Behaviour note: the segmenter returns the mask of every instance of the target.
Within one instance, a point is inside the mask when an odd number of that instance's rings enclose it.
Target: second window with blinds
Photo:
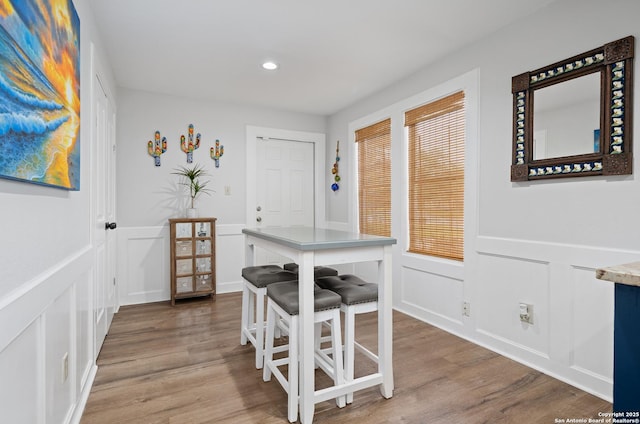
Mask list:
[[[461,91],[411,110],[405,112],[405,124],[408,136],[408,184],[409,252],[463,261],[464,223],[464,204],[465,126],[464,93]]]
[[[390,155],[391,145],[391,119],[382,121],[355,131],[355,140],[357,145],[358,165],[358,196],[359,228],[360,233],[384,236],[391,236],[391,159]]]

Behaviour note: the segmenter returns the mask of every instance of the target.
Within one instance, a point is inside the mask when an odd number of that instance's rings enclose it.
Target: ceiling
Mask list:
[[[91,0],[92,7],[118,86],[176,96],[266,107],[328,116],[463,47],[548,5],[556,0],[262,0]],[[281,67],[276,71],[262,70],[261,63],[268,59],[276,61]]]

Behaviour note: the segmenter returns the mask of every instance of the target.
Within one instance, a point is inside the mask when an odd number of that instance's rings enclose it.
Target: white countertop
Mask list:
[[[616,283],[634,286],[640,286],[640,261],[631,263],[619,265],[598,269],[596,271],[596,279],[611,281]]]

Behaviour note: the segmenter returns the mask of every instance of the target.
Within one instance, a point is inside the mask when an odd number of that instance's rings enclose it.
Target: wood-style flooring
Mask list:
[[[275,379],[266,383],[262,381],[262,371],[255,369],[253,347],[239,344],[241,297],[239,293],[217,295],[213,301],[208,298],[180,301],[173,307],[167,302],[122,307],[116,315],[98,359],[98,371],[80,424],[224,423],[233,424],[250,423],[287,424],[286,395]],[[376,388],[356,392],[353,404],[338,410],[334,401],[317,404],[313,423],[375,424],[380,423],[523,423],[556,423],[560,420],[598,418],[598,412],[612,412],[611,404],[539,372],[396,311],[394,315],[394,397],[385,400]],[[357,336],[367,347],[376,348],[376,317],[374,313],[358,316]],[[373,366],[365,357],[357,357],[356,375],[366,372]],[[318,370],[318,385],[326,378]]]

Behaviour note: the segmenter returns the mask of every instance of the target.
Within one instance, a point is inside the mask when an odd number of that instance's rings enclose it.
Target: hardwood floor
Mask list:
[[[239,293],[217,295],[213,302],[208,298],[180,301],[172,308],[168,302],[122,307],[116,316],[98,359],[98,372],[82,418],[81,424],[159,423],[287,423],[286,394],[275,380],[263,383],[261,371],[254,369],[254,348],[239,344],[241,297]],[[338,410],[334,401],[317,404],[313,423],[448,423],[557,423],[556,419],[598,418],[598,412],[612,412],[611,404],[607,402],[476,345],[400,313],[394,311],[394,396],[387,400],[374,388],[355,393],[353,404]],[[358,316],[357,335],[367,347],[375,347],[376,314]],[[356,376],[374,367],[367,359],[356,357]],[[318,385],[325,384],[329,380],[318,370]]]

